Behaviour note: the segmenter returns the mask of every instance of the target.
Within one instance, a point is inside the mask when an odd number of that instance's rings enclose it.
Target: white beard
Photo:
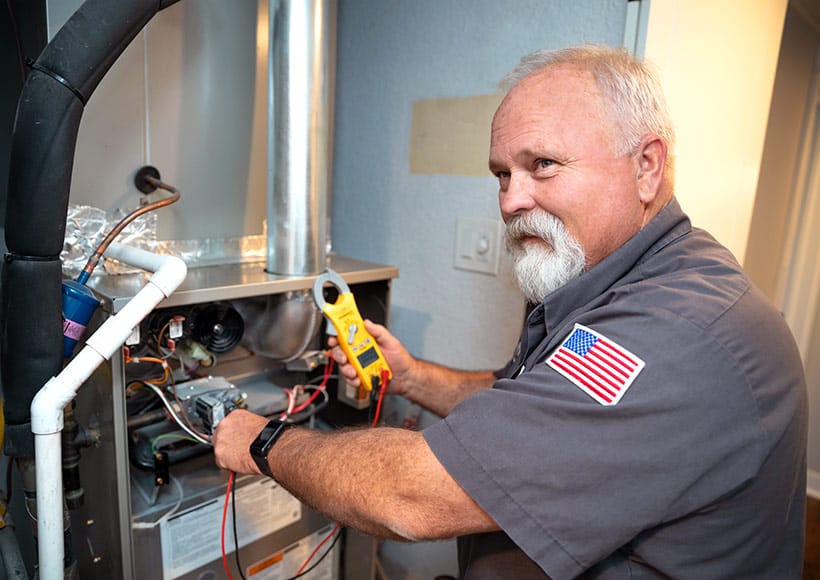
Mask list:
[[[585,266],[585,254],[580,244],[566,229],[559,219],[546,211],[537,210],[514,216],[506,223],[505,241],[506,247],[514,260],[514,272],[517,283],[528,300],[533,303],[540,303],[549,294],[581,274]],[[546,243],[524,243],[525,237],[538,237]]]

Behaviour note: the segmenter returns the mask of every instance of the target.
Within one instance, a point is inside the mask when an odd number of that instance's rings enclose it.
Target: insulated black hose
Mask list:
[[[5,230],[7,250],[2,271],[2,303],[0,307],[0,374],[2,378],[6,425],[5,453],[13,457],[34,457],[30,420],[30,404],[37,391],[62,369],[61,265],[59,255],[63,244],[76,139],[84,106],[101,80],[125,48],[156,13],[178,0],[87,0],[71,17],[45,48],[31,69],[19,99],[11,148]]]

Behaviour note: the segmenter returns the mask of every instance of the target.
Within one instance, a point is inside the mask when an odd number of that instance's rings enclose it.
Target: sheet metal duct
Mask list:
[[[312,275],[325,269],[328,242],[328,215],[332,152],[333,105],[335,66],[336,0],[270,0],[268,100],[267,260],[266,270],[271,273],[286,275]]]

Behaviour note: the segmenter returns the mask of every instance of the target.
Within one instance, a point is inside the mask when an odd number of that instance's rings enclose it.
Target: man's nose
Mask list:
[[[536,206],[534,197],[533,184],[526,174],[516,173],[512,173],[507,182],[506,187],[502,187],[499,191],[499,201],[501,213],[505,221],[517,214],[531,210]]]

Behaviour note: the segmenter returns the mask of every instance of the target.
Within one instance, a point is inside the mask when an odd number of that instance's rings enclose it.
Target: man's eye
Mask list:
[[[505,171],[499,171],[495,174],[498,180],[501,187],[504,188],[505,184],[509,182],[510,177],[510,173]]]
[[[536,167],[539,169],[545,169],[549,168],[555,164],[555,161],[554,161],[550,159],[537,159],[536,162]]]

